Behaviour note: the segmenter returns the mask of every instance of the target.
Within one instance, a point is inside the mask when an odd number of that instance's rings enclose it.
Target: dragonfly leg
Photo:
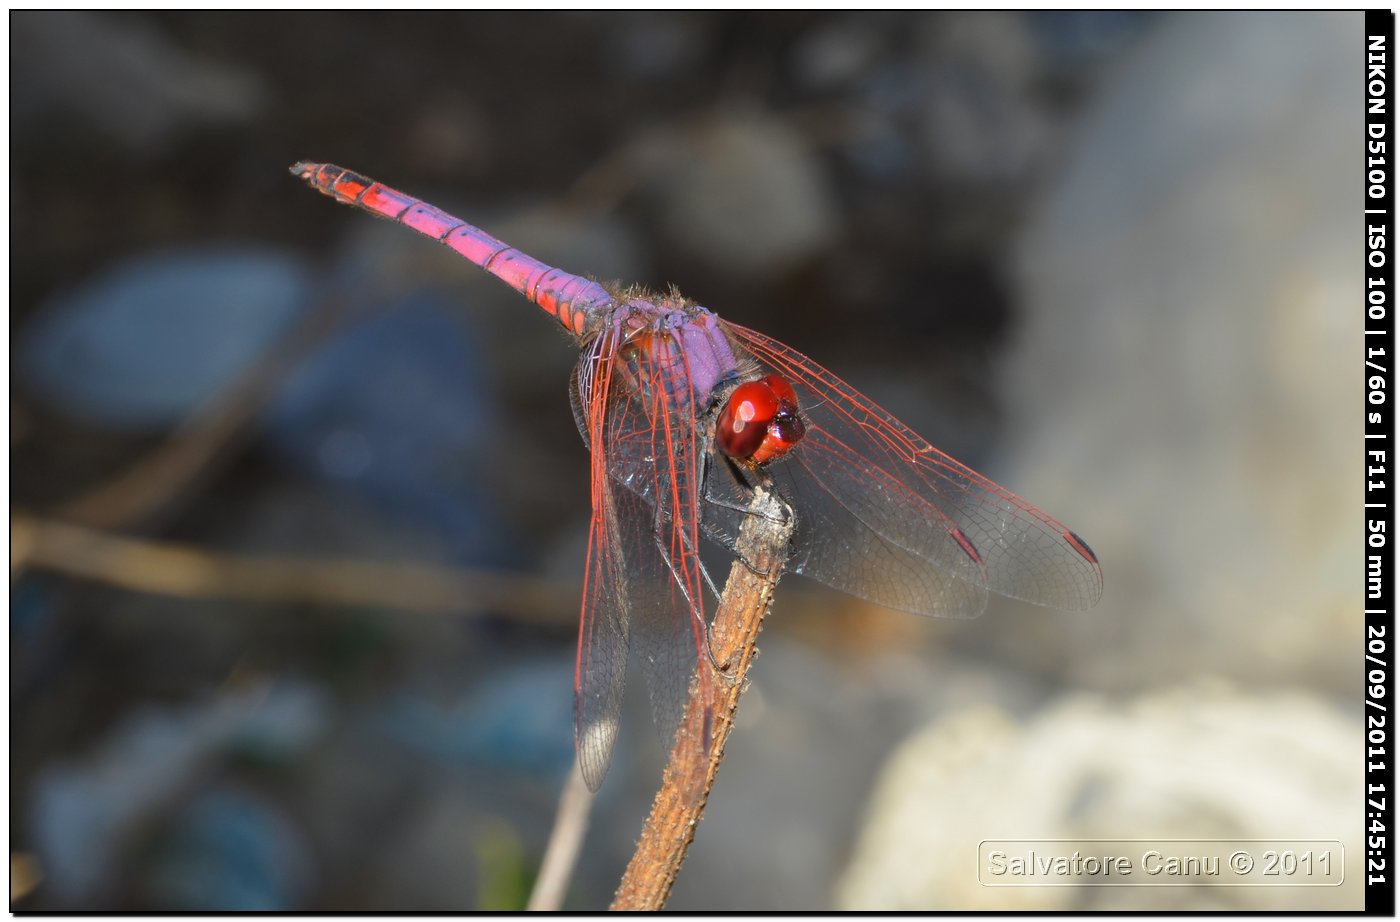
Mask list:
[[[712,506],[745,515],[760,515],[785,527],[790,521],[793,512],[786,502],[779,502],[780,513],[756,512],[750,503],[743,503],[718,494],[711,488],[715,482],[713,460],[716,455],[706,456],[704,475],[704,499]],[[764,472],[742,466],[726,456],[719,455],[730,481],[750,498],[758,487],[762,486],[771,491],[773,487],[771,480]],[[770,571],[754,564],[735,548],[732,540],[724,542],[744,566],[761,578],[767,578]]]
[[[705,647],[711,668],[727,680],[731,675],[725,664],[721,664],[715,656],[710,641],[710,632],[704,618],[702,608],[690,599],[689,593],[682,584],[682,593],[689,603],[698,627],[705,639]],[[710,574],[708,569],[700,559],[698,552],[692,547],[693,557],[699,568],[700,573],[707,587],[717,602],[723,595]],[[656,540],[658,551],[664,553],[664,546],[658,533]],[[690,538],[682,536],[682,541],[690,548]],[[677,578],[678,584],[682,582]]]
[[[705,499],[718,506],[748,515],[761,515],[770,520],[786,526],[791,516],[791,510],[786,502],[781,503],[781,514],[754,511],[749,504],[742,504],[710,492],[712,455],[706,461],[706,490]],[[742,486],[750,495],[760,486],[772,489],[771,480],[763,472],[742,466],[727,456],[720,456],[728,471],[736,483]]]
[[[708,625],[705,619],[703,599],[693,598],[686,580],[676,570],[664,537],[668,528],[664,513],[657,507],[653,524],[653,538],[658,552],[671,574],[672,578],[689,608],[696,627],[705,640],[704,647],[712,669],[723,677],[729,675],[724,666],[715,658],[711,644]],[[690,554],[690,558],[694,561],[705,584],[717,602],[722,596],[721,592],[701,558],[690,537],[682,531],[678,537]]]

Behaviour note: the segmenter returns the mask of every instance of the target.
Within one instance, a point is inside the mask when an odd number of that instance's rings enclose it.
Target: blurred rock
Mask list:
[[[684,145],[676,146],[674,159],[661,169],[655,187],[658,217],[672,243],[719,271],[757,284],[779,277],[833,244],[838,231],[837,205],[824,170],[805,140],[777,119],[727,113],[697,127]]]
[[[123,861],[126,841],[138,825],[171,804],[218,755],[232,748],[255,751],[263,758],[284,758],[312,742],[322,731],[326,715],[321,693],[309,686],[286,684],[225,691],[211,698],[176,708],[149,706],[132,712],[89,759],[58,762],[38,774],[28,808],[31,832],[45,876],[45,892],[56,905],[79,908],[103,905],[115,883],[113,875]]]
[[[148,433],[172,426],[231,383],[285,334],[307,306],[312,281],[303,262],[274,250],[250,247],[169,250],[120,263],[40,308],[19,345],[20,363],[28,383],[42,399],[78,419],[111,430]]]
[[[1246,695],[1223,686],[1201,684],[1160,692],[1122,705],[1091,695],[1072,696],[1023,724],[997,708],[970,708],[934,724],[905,743],[889,763],[871,801],[865,825],[837,891],[840,906],[855,910],[1091,910],[1256,911],[1357,909],[1361,904],[1363,842],[1356,809],[1362,798],[1355,719],[1301,693]],[[1336,839],[1346,851],[1345,881],[1341,887],[985,887],[976,878],[977,843],[995,839]]]
[[[1046,10],[1033,12],[1025,17],[1040,47],[1044,63],[1054,75],[1076,84],[1092,73],[1094,66],[1105,63],[1122,52],[1159,14],[1153,11],[1133,10]]]
[[[1051,146],[1053,121],[1036,94],[1036,82],[1043,68],[1038,48],[1025,17],[998,11],[984,11],[954,16],[929,16],[915,35],[922,53],[910,93],[921,129],[921,139],[928,165],[945,181],[995,188],[1029,180],[1031,167],[1038,165]]]
[[[509,542],[490,497],[490,486],[482,472],[497,460],[494,393],[487,384],[473,327],[454,303],[435,291],[420,291],[348,325],[300,365],[265,413],[268,439],[276,451],[312,475],[372,500],[388,513],[434,531],[457,562],[501,561],[509,557]]]
[[[650,80],[673,78],[695,69],[703,62],[707,44],[715,27],[714,20],[691,12],[669,10],[665,11],[636,11],[623,16],[615,16],[608,19],[606,51],[600,58],[600,66],[616,70],[633,79]]]
[[[144,904],[155,910],[195,912],[249,912],[286,911],[298,908],[311,887],[312,861],[307,846],[297,829],[277,806],[245,789],[222,785],[200,792],[181,809],[154,843],[143,872]]]
[[[1014,623],[990,618],[983,639],[1036,670],[1103,687],[1130,688],[1196,671],[1266,683],[1300,683],[1346,695],[1355,693],[1362,564],[1355,514],[1361,501],[1356,452],[1362,441],[1356,363],[1362,349],[1354,172],[1361,155],[1361,98],[1350,75],[1360,14],[1187,15],[1163,20],[1090,111],[1064,175],[1039,208],[1020,243],[1017,273],[1026,308],[1016,352],[1006,358],[1009,452],[1020,466],[1002,480],[1066,522],[1094,546],[1103,562],[1106,594],[1097,610],[1086,616],[1017,612]]]
[[[61,140],[79,123],[133,155],[147,157],[164,155],[183,133],[199,128],[247,122],[260,112],[268,93],[255,72],[197,58],[176,47],[152,25],[126,12],[24,11],[12,18],[13,111],[15,135],[37,145],[56,132]]]
[[[806,32],[799,39],[791,55],[794,75],[799,84],[818,90],[847,85],[869,71],[886,49],[885,29],[868,17],[857,14],[849,14],[834,21],[824,23]]]

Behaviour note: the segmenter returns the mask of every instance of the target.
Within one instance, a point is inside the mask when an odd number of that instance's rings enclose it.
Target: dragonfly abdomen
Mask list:
[[[439,241],[529,298],[576,336],[583,337],[601,311],[613,305],[613,296],[600,284],[543,263],[474,226],[416,198],[335,165],[298,162],[290,171],[319,191],[339,201],[383,216]]]

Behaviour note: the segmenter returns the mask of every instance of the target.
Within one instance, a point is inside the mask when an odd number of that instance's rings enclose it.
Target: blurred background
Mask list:
[[[888,613],[792,576],[781,586],[717,787],[669,906],[676,909],[977,908],[1352,908],[1361,905],[1360,551],[1356,537],[1359,319],[1360,14],[983,14],[492,14],[16,13],[11,16],[11,436],[10,829],[13,909],[504,909],[524,906],[572,755],[571,680],[588,506],[587,463],[566,399],[574,351],[537,310],[442,247],[319,197],[286,174],[296,159],[334,161],[434,202],[546,261],[590,276],[666,286],[814,356],[943,448],[1063,519],[1095,546],[1107,577],[1103,601],[1092,613],[1056,613],[1001,599],[972,623]],[[1349,850],[1342,888],[984,889],[971,870],[983,838],[1340,838]],[[565,906],[597,910],[609,901],[654,791],[663,754],[636,694]]]

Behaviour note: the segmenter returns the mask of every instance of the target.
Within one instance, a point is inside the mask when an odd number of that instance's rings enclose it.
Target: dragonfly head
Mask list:
[[[781,457],[789,452],[805,434],[805,426],[799,414],[796,395],[790,384],[779,375],[771,374],[761,379],[740,385],[729,396],[719,416],[716,429],[716,442],[727,456],[746,465],[758,466]]]

